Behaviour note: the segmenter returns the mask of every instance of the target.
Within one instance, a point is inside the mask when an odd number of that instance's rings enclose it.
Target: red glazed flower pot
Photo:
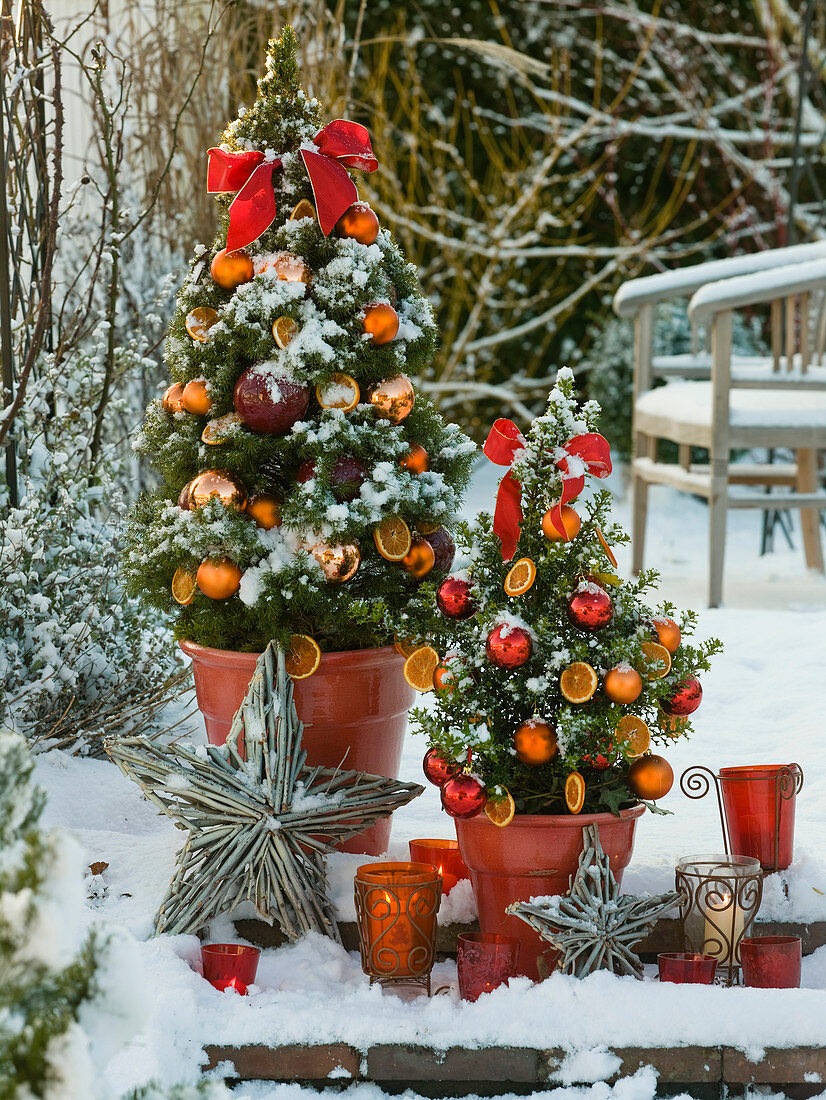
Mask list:
[[[294,681],[294,700],[299,717],[304,725],[303,743],[309,766],[331,766],[398,778],[408,711],[416,696],[403,676],[404,658],[392,647],[323,653],[319,667],[309,678]],[[260,654],[212,649],[185,640],[180,642],[181,648],[192,659],[198,705],[204,717],[208,740],[213,744],[224,744],[234,715],[241,703]],[[380,856],[387,850],[392,822],[388,817],[340,846],[342,850]]]
[[[802,942],[799,936],[758,936],[743,938],[740,945],[740,959],[744,982],[747,987],[766,988],[799,988],[801,980],[802,960]]]
[[[792,862],[793,852],[796,791],[792,785],[800,773],[796,765],[759,765],[755,766],[720,768],[719,773],[720,787],[731,850],[735,854],[749,856],[758,859],[764,871],[785,870]],[[787,773],[789,786],[786,792],[790,797],[782,797],[780,773]]]
[[[541,896],[565,894],[568,890],[570,877],[576,870],[582,849],[582,828],[587,825],[598,825],[601,842],[617,882],[621,883],[622,873],[631,858],[637,819],[646,811],[641,804],[622,811],[619,818],[609,813],[570,815],[517,815],[507,827],[496,827],[483,815],[455,822],[460,852],[469,869],[482,932],[515,937],[520,943],[517,973],[538,980],[537,958],[550,947],[528,924],[516,917],[506,915],[505,910],[513,902]]]

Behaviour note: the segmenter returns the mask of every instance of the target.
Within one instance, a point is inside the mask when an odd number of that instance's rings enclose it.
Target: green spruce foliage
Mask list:
[[[709,668],[709,658],[721,648],[717,639],[691,644],[697,615],[686,611],[678,620],[682,637],[667,675],[651,680],[646,675],[649,662],[641,646],[657,639],[652,619],[677,616],[674,606],[665,602],[654,613],[643,598],[656,585],[657,573],[648,569],[632,581],[622,581],[615,573],[597,533],[600,529],[610,546],[629,541],[623,530],[610,520],[611,493],[602,489],[574,503],[583,524],[572,541],[549,541],[542,532],[542,516],[561,498],[562,478],[556,463],[561,448],[575,435],[597,430],[600,408],[593,402],[577,406],[572,372],[560,369],[546,413],[533,422],[511,469],[522,487],[523,524],[514,560],[503,562],[500,540],[492,531],[492,517],[483,513],[473,525],[460,524],[459,543],[470,559],[467,574],[479,611],[464,622],[445,619],[432,644],[440,646],[448,682],[436,692],[434,708],[413,713],[432,745],[465,764],[470,753],[470,766],[491,792],[505,787],[514,799],[518,814],[566,814],[565,779],[576,770],[585,778],[585,812],[616,812],[639,801],[628,785],[628,772],[634,757],[616,730],[623,716],[633,714],[649,725],[653,750],[691,732],[687,719],[673,724],[660,713],[659,701],[670,697],[681,682]],[[609,624],[592,634],[574,626],[568,615],[568,599],[581,582],[600,583],[610,595],[615,613]],[[527,629],[533,646],[528,662],[513,670],[498,667],[486,656],[486,641],[492,630],[503,623]],[[537,766],[525,764],[516,755],[513,735],[521,724],[536,717],[555,729],[559,751],[547,762]],[[589,701],[573,704],[560,691],[560,675],[575,662],[588,663],[599,676],[599,687]],[[625,665],[642,673],[642,692],[632,704],[622,705],[609,700],[603,688],[606,672]],[[536,564],[536,580],[523,595],[509,597],[503,583],[513,563],[526,556]]]
[[[283,160],[273,176],[277,212],[272,226],[247,249],[258,274],[232,291],[220,288],[209,275],[212,259],[225,245],[232,195],[217,196],[222,225],[210,249],[198,246],[180,295],[166,345],[166,361],[172,382],[205,379],[211,404],[208,415],[167,411],[159,400],[151,405],[135,446],[157,466],[160,488],[139,499],[128,527],[125,566],[129,589],[165,611],[177,610],[176,635],[211,647],[261,651],[272,638],[285,642],[291,633],[310,634],[327,650],[382,645],[400,631],[425,633],[431,606],[418,582],[401,564],[385,560],[377,551],[372,532],[385,516],[400,515],[413,531],[452,527],[475,449],[458,428],[445,424],[429,400],[417,392],[412,412],[397,425],[381,418],[366,397],[372,384],[403,374],[414,378],[428,367],[438,340],[432,310],[420,288],[417,274],[384,229],[370,246],[333,232],[325,239],[315,218],[289,218],[299,201],[314,198],[299,148],[309,147],[323,122],[319,103],[306,97],[299,84],[294,33],[289,27],[269,48],[255,103],[227,127],[221,139],[224,149],[274,152]],[[201,441],[206,423],[234,412],[233,392],[239,376],[252,365],[307,386],[312,396],[307,413],[284,434],[263,434],[236,422],[217,445]],[[197,510],[178,507],[179,494],[199,472],[223,469],[242,481],[248,495],[271,494],[281,502],[282,526],[264,531],[248,517],[213,500]],[[197,590],[191,603],[177,609],[170,591],[176,569],[195,575],[201,561],[226,557],[242,571],[240,591],[225,600],[211,599]],[[357,545],[362,560],[357,573],[343,585],[328,582],[310,549],[318,545]],[[341,372],[357,380],[362,400],[351,412],[320,407],[314,392]],[[364,309],[374,303],[392,303],[401,321],[397,338],[378,346],[363,334]],[[368,473],[355,500],[343,501],[331,473],[337,459],[353,457],[365,466]],[[309,284],[284,281],[263,266],[278,252],[300,257],[311,271]],[[217,310],[218,320],[204,341],[193,340],[186,328],[187,313],[200,306]],[[430,469],[416,475],[399,465],[415,442],[428,452]],[[285,349],[277,346],[272,325],[280,316],[294,320],[299,332]],[[314,477],[298,482],[299,468],[312,463]]]

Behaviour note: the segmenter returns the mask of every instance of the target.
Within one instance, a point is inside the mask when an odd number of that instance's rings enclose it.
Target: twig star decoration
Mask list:
[[[109,738],[104,747],[123,773],[140,785],[145,796],[190,835],[177,856],[176,870],[156,918],[155,933],[195,933],[220,914],[228,914],[249,900],[262,920],[276,922],[291,941],[314,929],[340,941],[333,908],[326,894],[325,856],[337,843],[359,833],[421,793],[422,785],[328,767],[307,767],[301,728],[293,700],[292,683],[286,673],[284,654],[271,643],[261,657],[224,746],[164,745],[141,737]]]
[[[629,948],[647,934],[659,918],[677,904],[681,895],[675,892],[646,897],[619,894],[619,889],[601,845],[597,826],[590,825],[583,828],[584,849],[567,895],[543,899],[537,902],[517,902],[508,907],[507,912],[524,920],[561,953],[561,970],[580,978],[599,969],[607,969],[617,974],[643,978],[642,962]]]

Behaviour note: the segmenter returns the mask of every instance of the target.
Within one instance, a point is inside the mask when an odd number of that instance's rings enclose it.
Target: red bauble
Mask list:
[[[593,633],[605,627],[611,622],[614,612],[612,600],[605,590],[593,581],[588,581],[581,584],[568,600],[568,615],[572,625],[584,631]]]
[[[303,483],[312,480],[316,477],[316,465],[314,459],[307,459],[301,463],[296,475],[296,482]]]
[[[330,471],[330,481],[333,494],[340,503],[354,501],[359,495],[359,491],[369,472],[367,465],[361,459],[348,455],[336,460]]]
[[[530,657],[532,652],[532,640],[528,631],[518,626],[512,626],[508,624],[501,624],[489,634],[486,645],[486,653],[491,662],[501,668],[514,669],[524,665]]]
[[[434,569],[440,572],[447,572],[451,567],[455,556],[456,548],[454,541],[445,528],[439,527],[435,531],[424,534],[425,539],[429,542],[434,551],[435,557]]]
[[[441,800],[442,808],[452,817],[462,819],[472,818],[479,814],[483,808],[487,799],[487,791],[481,781],[471,774],[465,773],[459,773],[446,781],[441,788]]]
[[[309,406],[310,392],[307,386],[271,373],[267,363],[248,368],[240,375],[234,390],[234,406],[244,424],[254,431],[267,434],[284,435],[303,416]]]
[[[462,765],[457,761],[445,755],[440,749],[433,747],[426,752],[423,761],[423,772],[428,781],[437,786],[442,787],[447,781],[455,776],[461,771]]]
[[[670,698],[660,700],[660,706],[667,715],[682,717],[690,715],[699,707],[702,700],[702,688],[700,682],[694,677],[688,677],[678,685]]]
[[[448,618],[456,620],[463,620],[471,617],[477,612],[477,605],[471,595],[471,584],[467,579],[460,577],[446,577],[439,586],[436,597],[439,610]]]

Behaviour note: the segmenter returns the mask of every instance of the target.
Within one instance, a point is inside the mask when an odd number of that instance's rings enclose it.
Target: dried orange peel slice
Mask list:
[[[187,313],[185,320],[185,328],[190,337],[197,342],[205,342],[208,338],[209,331],[219,320],[219,315],[213,307],[201,306],[193,309]]]
[[[408,639],[401,639],[395,636],[394,641],[394,647],[400,655],[406,658],[410,656],[416,649],[420,648],[421,643],[412,641]]]
[[[665,647],[656,642],[644,642],[641,647],[646,659],[645,667],[641,672],[648,680],[657,680],[667,675],[671,669],[671,655]]]
[[[585,782],[582,776],[579,772],[575,771],[568,775],[565,782],[564,792],[566,805],[572,814],[577,814],[583,809],[585,798]]]
[[[315,219],[316,213],[312,203],[306,199],[301,199],[294,208],[290,216],[289,220],[301,220],[305,218],[311,218]]]
[[[491,823],[499,827],[505,827],[513,820],[516,810],[515,803],[507,788],[497,787],[489,796],[483,808],[485,814]]]
[[[373,531],[373,536],[376,547],[380,555],[388,561],[401,561],[409,551],[411,547],[412,537],[409,527],[400,516],[391,515],[385,517]]]
[[[592,698],[598,688],[598,677],[593,667],[584,662],[575,662],[563,671],[560,677],[560,690],[564,698],[571,703],[579,704],[586,702]]]
[[[318,668],[321,657],[320,647],[312,637],[302,634],[293,634],[290,639],[289,649],[286,656],[285,666],[288,674],[293,679],[303,679],[312,675]]]
[[[633,758],[640,756],[649,749],[651,741],[651,736],[649,727],[642,719],[635,715],[629,714],[622,717],[616,728],[616,735],[626,756]]]
[[[356,380],[349,375],[338,371],[328,382],[316,385],[315,394],[319,405],[325,409],[339,409],[345,412],[351,411],[358,405],[360,398],[360,389]]]
[[[295,320],[287,316],[280,316],[274,322],[272,328],[273,336],[278,347],[285,350],[301,329]]]
[[[179,567],[175,572],[171,584],[171,591],[173,597],[177,603],[183,606],[187,606],[192,603],[197,587],[197,581],[195,575]]]
[[[410,686],[421,693],[429,692],[434,690],[434,675],[440,662],[439,656],[436,650],[429,646],[425,645],[419,647],[406,659],[403,672],[405,679]]]
[[[511,597],[520,596],[529,590],[535,581],[537,569],[534,562],[529,558],[525,557],[518,560],[510,569],[504,581],[504,592]]]
[[[612,550],[606,540],[601,530],[598,526],[595,526],[595,531],[599,541],[609,561],[614,568],[618,568],[618,562]]]

